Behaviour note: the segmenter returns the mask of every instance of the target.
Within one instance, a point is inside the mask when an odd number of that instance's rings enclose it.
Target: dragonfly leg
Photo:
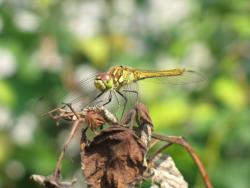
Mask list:
[[[118,90],[115,91],[125,100],[123,101],[125,101],[122,113],[122,116],[120,117],[123,117],[125,110],[125,109],[127,105],[127,98]]]
[[[104,106],[109,103],[111,102],[111,96],[112,98],[111,93],[111,91],[109,94],[108,101],[102,105]],[[102,103],[106,101],[106,99],[102,99],[100,100],[95,103],[96,105]],[[97,99],[97,98],[101,96],[100,94],[99,96],[95,98],[92,102]]]
[[[103,91],[97,95],[89,104],[93,103],[93,102],[103,95],[105,91]]]
[[[84,105],[82,108],[83,109],[85,107],[90,105],[91,104],[105,93],[105,91],[102,91],[102,92],[98,94],[95,98],[90,101],[89,103],[85,104]],[[83,96],[81,94],[80,96],[76,98],[70,102],[72,106],[72,104],[74,104],[78,103],[80,100],[81,102],[81,100]],[[64,105],[62,108],[64,108],[68,105],[65,105],[67,103],[64,103]]]
[[[100,93],[93,99],[87,104],[86,103],[85,108],[86,106],[91,104],[95,101],[105,93],[105,91],[104,91]],[[103,101],[101,100],[102,101],[97,101],[97,104]]]
[[[104,106],[111,102],[112,98],[112,94],[110,90],[109,94],[108,101],[102,105]]]

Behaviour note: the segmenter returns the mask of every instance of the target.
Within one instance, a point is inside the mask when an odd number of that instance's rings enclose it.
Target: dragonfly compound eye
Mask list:
[[[110,89],[113,87],[113,82],[110,76],[110,75],[103,73],[104,74],[100,74],[96,77],[95,82],[95,84],[96,88],[102,91]]]

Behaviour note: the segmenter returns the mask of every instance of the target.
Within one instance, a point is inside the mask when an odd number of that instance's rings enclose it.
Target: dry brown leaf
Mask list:
[[[142,177],[144,170],[145,172],[144,160],[146,149],[145,145],[141,142],[140,138],[135,135],[133,131],[129,129],[113,127],[102,131],[100,135],[96,136],[93,141],[89,145],[85,147],[82,153],[83,172],[86,179],[89,185],[96,188],[112,187],[115,188],[126,188],[131,184],[135,182]]]

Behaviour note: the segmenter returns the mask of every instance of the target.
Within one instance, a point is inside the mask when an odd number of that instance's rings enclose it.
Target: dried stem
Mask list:
[[[69,135],[64,145],[59,157],[57,161],[55,170],[54,171],[54,176],[58,178],[60,177],[60,176],[62,161],[64,157],[66,149],[70,143],[72,139],[77,131],[79,127],[83,121],[83,119],[79,119],[75,121],[73,125]]]
[[[198,156],[195,152],[193,148],[191,146],[183,137],[173,136],[164,136],[154,133],[152,134],[152,138],[158,139],[159,140],[168,142],[173,144],[177,144],[183,146],[186,150],[191,156],[198,167],[199,170],[204,182],[206,186],[206,188],[213,188],[212,184],[209,178],[208,173],[207,173],[203,164]]]
[[[170,146],[174,144],[172,143],[168,143],[164,145],[160,148],[148,159],[148,163],[150,163],[164,150]]]
[[[124,182],[123,175],[118,177],[123,179],[117,179],[119,173],[123,174],[128,168],[120,156],[124,156],[123,152],[131,157],[137,156],[134,161],[140,158],[140,162],[137,161],[138,169],[140,169],[140,173],[135,176],[139,177],[130,176],[135,178],[135,182],[139,180],[143,175],[143,169],[150,168],[152,163],[156,164],[159,163],[157,168],[152,168],[159,175],[155,175],[152,180],[156,182],[158,181],[168,183],[168,174],[174,171],[176,172],[179,170],[169,169],[166,167],[171,163],[171,166],[175,166],[173,161],[167,159],[171,157],[161,155],[161,152],[166,148],[174,144],[182,145],[190,155],[198,167],[203,179],[206,188],[213,188],[204,166],[198,156],[190,145],[184,138],[175,136],[165,136],[153,133],[153,125],[147,108],[140,102],[136,107],[130,110],[122,122],[118,122],[114,115],[103,107],[88,107],[79,112],[75,112],[71,106],[66,104],[71,111],[69,111],[60,108],[50,112],[49,115],[57,122],[62,119],[68,120],[73,124],[69,135],[58,158],[54,172],[51,176],[46,177],[38,175],[33,175],[32,177],[34,181],[36,181],[45,187],[54,187],[56,188],[71,187],[75,181],[69,182],[61,182],[59,181],[61,173],[62,163],[66,149],[70,143],[82,122],[86,122],[87,126],[83,132],[82,143],[86,147],[81,147],[82,155],[85,159],[82,163],[84,168],[85,173],[92,169],[88,166],[93,163],[98,165],[101,160],[93,161],[94,154],[89,153],[86,156],[85,149],[91,151],[102,142],[105,146],[96,149],[97,153],[112,151],[112,156],[116,156],[117,160],[113,161],[113,163],[119,166],[124,163],[124,172],[122,173],[121,168],[115,168],[114,173],[111,173],[111,182]],[[94,138],[94,140],[89,143],[85,132],[89,128],[94,131],[106,123],[114,127],[107,130],[101,130],[101,133]],[[151,141],[151,137],[159,141],[163,141],[168,142],[153,155],[147,159],[145,154],[152,146],[153,141]],[[114,138],[118,139],[121,146],[117,145],[116,147],[112,146],[113,142]],[[135,147],[129,148],[126,153],[124,149],[125,146],[131,145],[133,139]],[[177,179],[185,183],[181,185],[187,185],[180,172]],[[107,159],[107,163],[104,167],[111,163]],[[130,173],[138,172],[138,170],[132,171]],[[91,160],[86,162],[86,157]],[[86,179],[91,180],[92,176],[91,176]],[[55,115],[51,114],[55,112],[57,113]],[[96,155],[100,157],[105,155]],[[162,179],[155,180],[160,177]],[[107,157],[109,160],[109,153]],[[116,125],[122,126],[123,128],[120,127]],[[107,172],[105,169],[104,174]],[[135,154],[136,149],[137,147],[137,151]],[[179,187],[178,185],[174,187]]]

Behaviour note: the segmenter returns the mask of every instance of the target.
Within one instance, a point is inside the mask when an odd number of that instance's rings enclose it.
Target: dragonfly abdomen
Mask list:
[[[162,77],[166,77],[177,76],[181,75],[186,71],[185,69],[181,69],[177,68],[177,69],[164,70],[160,71],[146,71],[136,70],[134,73],[136,81],[137,80],[142,80],[147,78]]]

